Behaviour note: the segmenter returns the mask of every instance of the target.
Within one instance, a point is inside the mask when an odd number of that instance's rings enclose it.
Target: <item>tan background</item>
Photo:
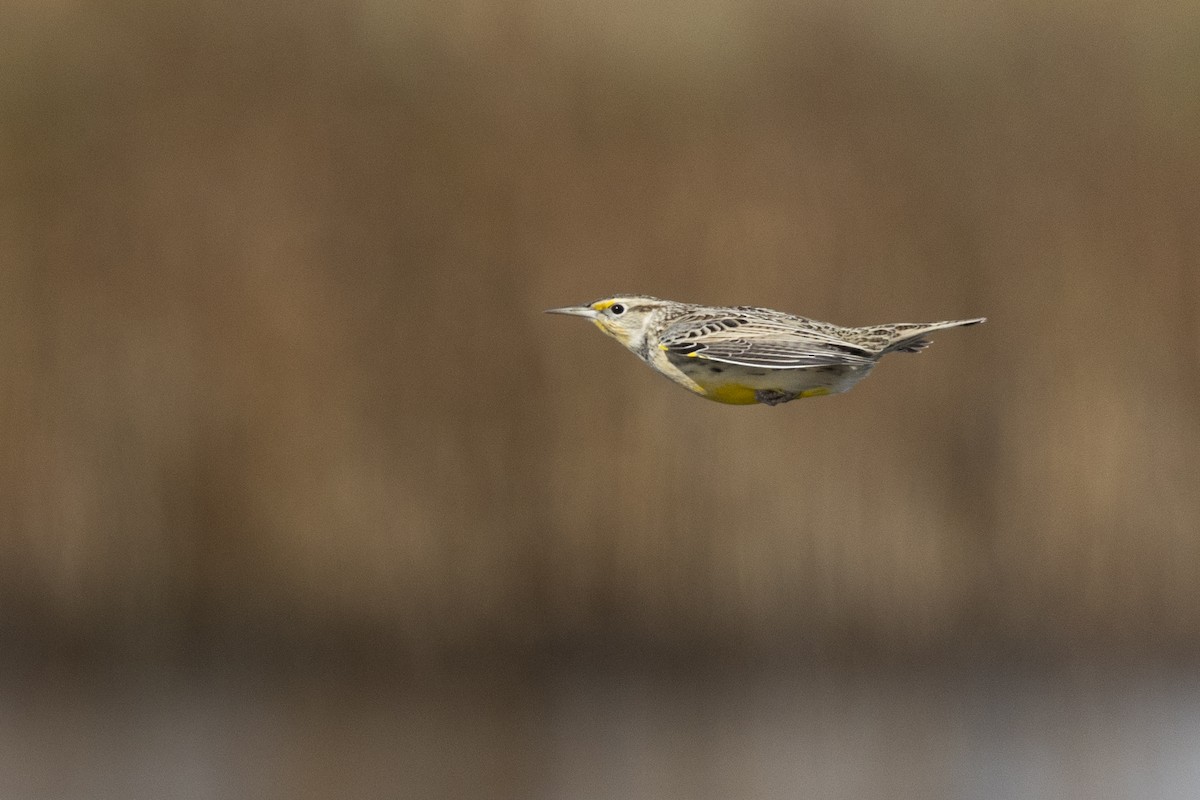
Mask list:
[[[697,671],[718,662],[739,685],[771,658],[821,673],[849,663],[886,671],[909,664],[1188,662],[1200,641],[1200,365],[1200,148],[1200,17],[1191,3],[847,3],[319,2],[291,3],[16,3],[0,33],[0,612],[16,697],[50,667],[115,675],[121,693],[149,675],[309,672],[314,659],[339,687],[361,668],[423,680],[512,669],[528,698],[544,698],[545,675],[602,669]],[[765,305],[847,324],[989,316],[987,326],[943,333],[925,355],[891,357],[851,394],[773,408],[727,408],[685,395],[579,321],[542,316],[539,311],[627,290],[698,302]],[[505,784],[519,794],[571,795],[570,787],[526,777]],[[444,709],[439,688],[407,691],[384,678],[390,692]],[[417,785],[460,795],[467,788],[432,777]],[[652,788],[633,773],[620,797]],[[865,697],[892,696],[872,677]]]

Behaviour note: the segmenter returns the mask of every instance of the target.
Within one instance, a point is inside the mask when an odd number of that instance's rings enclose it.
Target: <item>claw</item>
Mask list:
[[[756,390],[755,395],[758,402],[772,406],[778,405],[795,399],[798,395],[792,392],[787,392],[776,390]]]

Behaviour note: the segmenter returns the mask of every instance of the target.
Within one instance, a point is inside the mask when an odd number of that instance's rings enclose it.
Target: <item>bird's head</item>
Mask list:
[[[628,348],[636,351],[642,349],[649,326],[671,302],[652,297],[641,295],[621,295],[606,298],[579,306],[549,309],[546,313],[580,316],[590,319],[604,332],[616,339]]]

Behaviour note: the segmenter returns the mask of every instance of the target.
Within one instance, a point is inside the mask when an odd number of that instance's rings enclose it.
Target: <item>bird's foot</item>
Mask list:
[[[756,390],[755,395],[758,402],[772,406],[778,405],[795,399],[798,395],[792,392],[787,392],[776,390]]]

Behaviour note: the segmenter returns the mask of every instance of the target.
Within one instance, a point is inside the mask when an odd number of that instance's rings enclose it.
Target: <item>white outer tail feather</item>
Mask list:
[[[964,327],[983,323],[987,319],[982,317],[968,320],[957,320],[937,322],[918,326],[900,336],[886,346],[880,355],[890,352],[920,352],[930,345],[931,341],[923,337],[929,334],[941,330],[958,327]]]

